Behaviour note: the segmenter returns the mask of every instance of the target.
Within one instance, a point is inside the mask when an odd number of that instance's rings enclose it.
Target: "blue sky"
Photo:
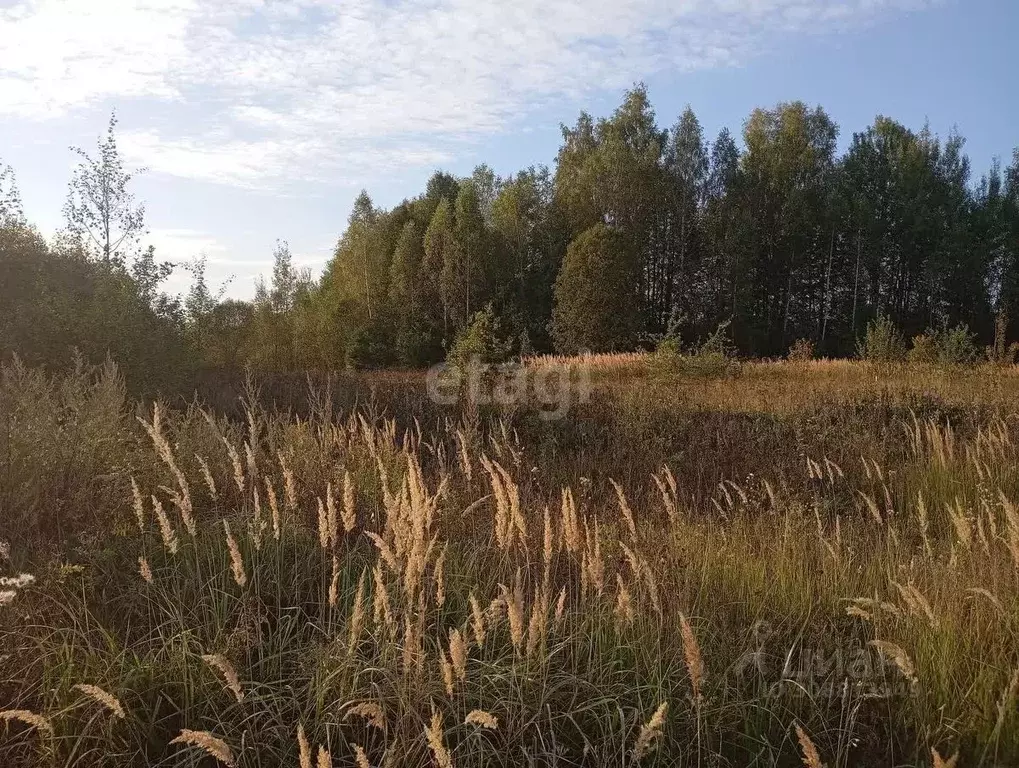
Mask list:
[[[297,263],[319,271],[343,228],[354,197],[363,186],[386,208],[419,191],[436,166],[464,175],[484,161],[504,176],[530,164],[554,162],[561,122],[572,123],[582,108],[601,116],[611,111],[632,82],[646,81],[661,125],[670,125],[689,102],[711,138],[723,124],[737,134],[750,109],[796,98],[822,105],[841,127],[840,147],[881,113],[919,129],[926,119],[941,137],[955,126],[964,135],[976,177],[998,156],[1007,162],[1019,140],[1019,52],[1019,3],[1006,0],[503,0],[0,0],[0,160],[15,167],[27,216],[48,234],[57,230],[73,160],[67,145],[93,147],[113,107],[119,112],[121,147],[131,163],[149,168],[134,187],[146,205],[150,241],[163,256],[182,262],[204,252],[214,282],[233,276],[229,294],[250,297],[255,276],[267,269],[276,238],[288,240]],[[184,290],[183,274],[169,287]]]

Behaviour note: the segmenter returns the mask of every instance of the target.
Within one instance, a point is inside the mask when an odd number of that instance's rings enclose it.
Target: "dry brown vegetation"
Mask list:
[[[0,484],[10,543],[0,616],[0,765],[313,765],[471,766],[770,765],[929,765],[933,764],[1008,765],[1018,761],[1019,629],[1019,442],[1013,368],[956,369],[818,362],[745,364],[727,378],[679,377],[600,365],[592,396],[559,421],[543,421],[524,404],[499,409],[439,407],[426,400],[419,374],[339,377],[325,386],[276,379],[238,393],[221,384],[198,403],[128,404],[112,367],[51,379],[36,371],[7,367],[0,382],[0,414],[7,424]]]

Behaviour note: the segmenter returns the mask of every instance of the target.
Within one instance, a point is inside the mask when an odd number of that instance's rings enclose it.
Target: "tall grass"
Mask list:
[[[807,401],[797,414],[756,417],[697,406],[685,436],[714,429],[698,457],[658,452],[662,443],[646,440],[639,458],[572,437],[580,422],[540,431],[527,422],[467,421],[444,417],[405,427],[370,404],[341,414],[319,406],[300,418],[249,393],[234,421],[198,406],[140,408],[133,424],[120,408],[115,431],[124,444],[105,472],[116,470],[116,498],[102,503],[102,517],[79,518],[83,544],[34,561],[38,571],[0,611],[0,765],[35,765],[325,765],[925,765],[958,752],[961,765],[1006,765],[1018,762],[1019,628],[1019,453],[1014,417],[990,396],[981,407],[888,395],[827,411]],[[621,442],[663,433],[671,424],[648,425],[610,388],[583,413],[615,428]],[[736,435],[764,455],[753,473],[709,474],[703,461],[738,469]],[[824,376],[827,370],[812,363],[744,373],[741,379]]]

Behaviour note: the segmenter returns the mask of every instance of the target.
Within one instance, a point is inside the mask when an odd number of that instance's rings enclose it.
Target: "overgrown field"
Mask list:
[[[958,368],[825,362],[744,364],[720,377],[656,372],[637,357],[592,365],[593,391],[550,420],[533,403],[439,405],[428,398],[422,374],[345,375],[326,380],[207,381],[193,402],[131,403],[112,365],[53,378],[11,363],[0,376],[0,653],[0,766],[384,766],[1005,766],[1019,764],[1019,372],[1001,367]]]

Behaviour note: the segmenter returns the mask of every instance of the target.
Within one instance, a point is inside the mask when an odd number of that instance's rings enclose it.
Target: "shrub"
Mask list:
[[[972,363],[978,355],[978,348],[976,344],[976,336],[971,332],[966,324],[961,323],[951,329],[945,328],[937,335],[937,342],[938,362],[944,365],[955,365]]]
[[[938,361],[938,340],[935,334],[928,332],[913,337],[912,346],[907,355],[907,361],[911,363],[920,364],[932,364]]]
[[[485,309],[475,314],[470,323],[457,334],[447,356],[447,363],[454,367],[462,369],[473,360],[483,364],[492,364],[506,361],[510,356],[511,342],[502,338],[500,322],[490,303]]]
[[[787,359],[793,362],[804,362],[814,359],[815,347],[813,341],[806,339],[799,339],[793,343],[788,352]]]
[[[907,362],[921,364],[960,365],[971,363],[978,357],[978,350],[974,335],[970,332],[967,325],[960,324],[950,329],[946,327],[939,330],[930,329],[923,334],[913,337],[912,346],[906,356]]]
[[[123,474],[131,446],[124,380],[112,361],[102,366],[89,366],[78,356],[72,368],[63,376],[48,376],[42,369],[26,367],[17,357],[0,367],[0,501],[5,532],[18,549],[47,541],[56,541],[70,537],[122,506],[121,497],[127,483]]]
[[[732,374],[738,372],[739,364],[735,357],[735,351],[728,337],[728,327],[731,321],[725,320],[704,341],[684,351],[679,335],[672,329],[657,343],[654,354],[650,358],[649,364],[653,372],[661,374],[681,374],[714,378]]]
[[[864,360],[883,363],[900,361],[905,358],[905,345],[900,332],[890,318],[880,313],[868,325],[863,339],[858,341],[857,346],[858,356]]]
[[[1019,356],[1019,343],[1014,342],[1009,345],[1007,338],[1009,319],[1007,311],[1001,309],[996,316],[995,323],[995,332],[993,345],[986,348],[986,356],[991,363],[999,365],[1012,365]]]

